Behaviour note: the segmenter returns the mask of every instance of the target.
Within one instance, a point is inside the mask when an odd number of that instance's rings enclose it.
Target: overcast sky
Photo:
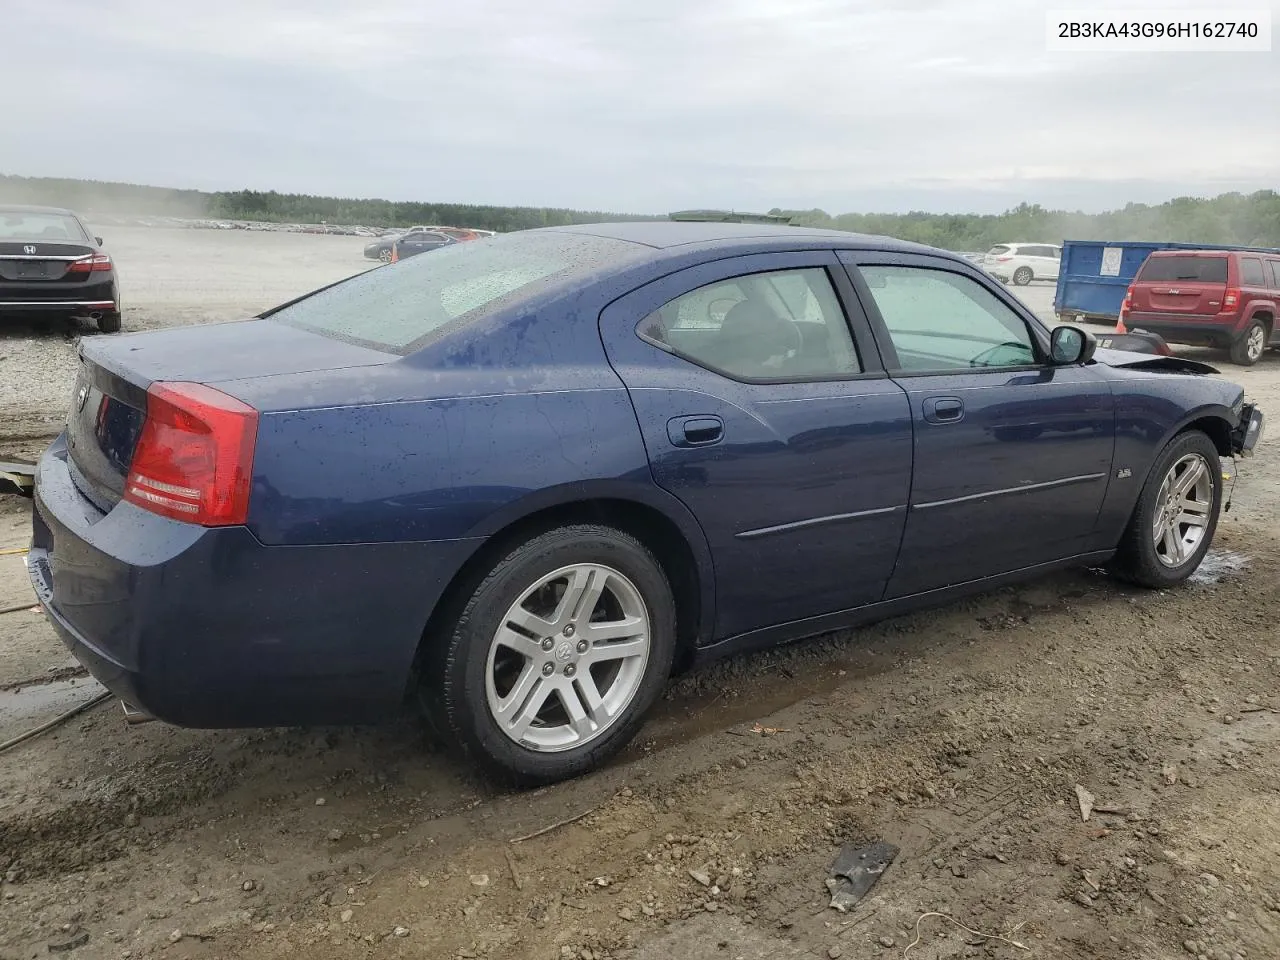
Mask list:
[[[1280,186],[1280,53],[1046,53],[1045,10],[1109,5],[1013,0],[221,0],[3,0],[0,77],[6,93],[0,119],[0,172],[116,180],[205,189],[260,189],[399,199],[558,206],[654,213],[695,206],[771,209],[997,211],[1021,200],[1092,211],[1142,201]],[[1224,7],[1223,3],[1128,0],[1122,8]],[[1241,6],[1266,7],[1280,24],[1280,0],[1246,0]]]

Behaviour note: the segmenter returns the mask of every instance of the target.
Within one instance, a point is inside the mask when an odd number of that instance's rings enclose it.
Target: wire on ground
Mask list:
[[[905,960],[912,949],[920,944],[922,935],[920,929],[921,923],[926,919],[932,917],[938,917],[948,921],[969,934],[987,940],[994,940],[1008,944],[1020,950],[1029,951],[1029,947],[1022,943],[999,935],[980,932],[960,922],[947,914],[935,911],[931,911],[923,914],[918,918],[915,927],[915,939],[903,950],[903,960]],[[1018,928],[1014,929],[1015,934]]]
[[[0,754],[13,748],[48,731],[112,697],[109,691],[96,696],[91,699],[36,727],[0,744]]]

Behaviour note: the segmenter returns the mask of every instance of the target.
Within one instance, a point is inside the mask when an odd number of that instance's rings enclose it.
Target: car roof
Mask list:
[[[76,215],[69,209],[47,206],[31,205],[9,204],[0,204],[0,213],[39,213],[72,216]]]
[[[907,252],[950,253],[923,245],[881,236],[875,236],[836,230],[752,223],[689,221],[627,221],[540,228],[539,232],[575,233],[630,242],[658,249],[665,249],[687,245],[731,245],[740,244],[789,246],[799,242],[822,246],[868,248]]]

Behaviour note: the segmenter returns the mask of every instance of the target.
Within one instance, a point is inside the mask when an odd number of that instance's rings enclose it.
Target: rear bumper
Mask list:
[[[13,313],[55,313],[68,314],[100,312],[118,312],[118,303],[113,300],[42,300],[38,301],[0,301],[0,312]]]
[[[22,314],[40,314],[85,315],[95,312],[118,312],[120,308],[119,292],[114,273],[104,272],[85,282],[65,283],[56,281],[38,282],[0,281],[0,315]]]
[[[164,721],[189,727],[232,727],[373,722],[394,713],[402,704],[426,621],[444,588],[477,541],[294,547],[262,545],[245,527],[203,528],[159,517],[124,502],[103,515],[86,500],[72,482],[63,439],[58,439],[37,465],[28,571],[42,607],[74,656],[117,697]]]
[[[1236,322],[1232,319],[1218,322],[1201,315],[1188,316],[1150,313],[1132,313],[1125,316],[1124,321],[1128,329],[1141,329],[1158,334],[1167,341],[1181,344],[1229,347],[1237,336]]]

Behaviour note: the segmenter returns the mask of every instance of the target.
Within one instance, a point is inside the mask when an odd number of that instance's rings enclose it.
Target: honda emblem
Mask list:
[[[77,408],[78,412],[84,409],[90,390],[89,386],[87,384],[80,387],[76,398]]]
[[[23,253],[27,255],[34,255],[37,251],[37,247],[34,245],[25,245],[23,248]]]

